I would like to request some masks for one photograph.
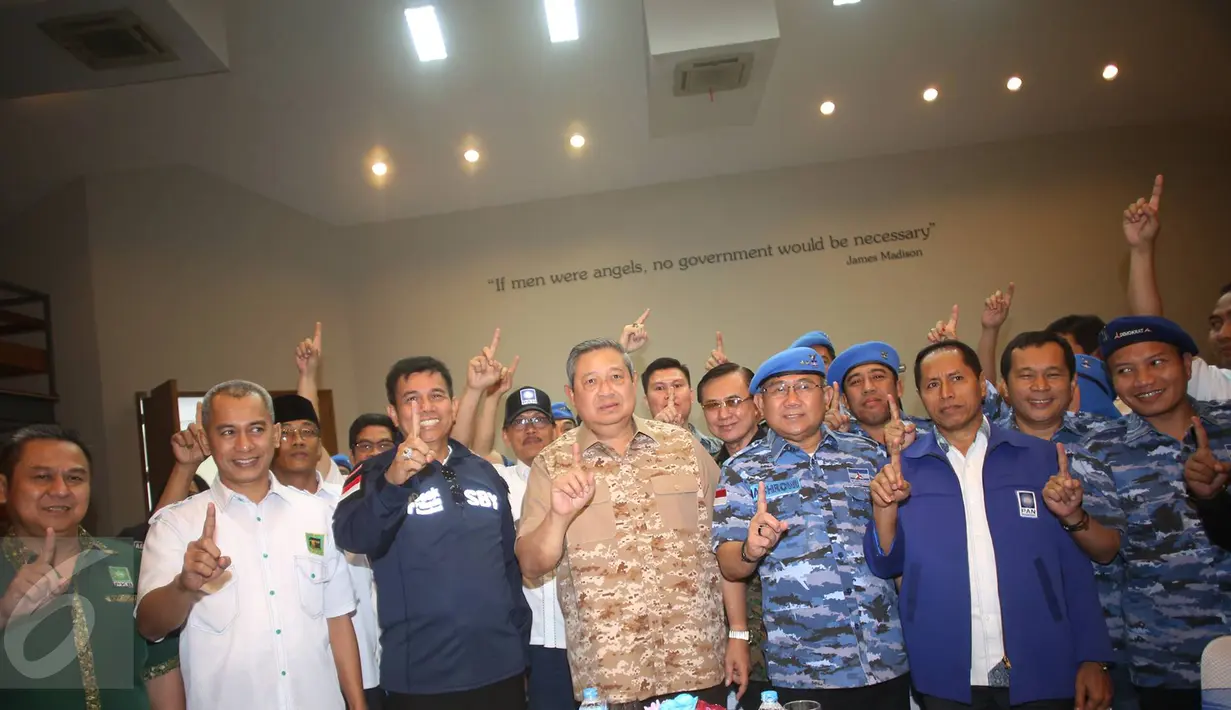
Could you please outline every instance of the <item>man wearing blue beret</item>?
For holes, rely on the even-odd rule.
[[[1231,405],[1191,399],[1187,394],[1197,345],[1177,324],[1157,316],[1131,316],[1112,320],[1100,335],[1100,348],[1117,393],[1133,412],[1083,441],[1088,451],[1108,465],[1125,506],[1126,526],[1122,552],[1129,570],[1122,600],[1132,681],[1137,688],[1141,710],[1183,710],[1200,708],[1200,658],[1207,643],[1228,632],[1227,619],[1231,617],[1231,554],[1215,543],[1225,538],[1227,521],[1231,521],[1226,488],[1231,457]]]
[[[559,436],[577,426],[577,422],[575,417],[567,405],[562,402],[555,402],[552,406],[552,416],[554,424],[555,436]]]
[[[764,439],[756,441],[728,460],[721,475],[725,498],[714,506],[713,542],[724,577],[736,581],[758,574],[761,581],[767,641],[764,646],[770,680],[784,702],[803,699],[819,701],[827,710],[904,710],[909,707],[909,677],[893,582],[873,577],[864,561],[862,531],[872,517],[868,483],[885,458],[873,441],[822,426],[830,391],[825,385],[825,367],[818,352],[801,346],[771,356],[756,372],[749,386],[770,430]]]
[[[903,447],[910,445],[919,426],[929,427],[929,420],[900,414],[903,386],[899,378],[900,358],[896,350],[884,342],[872,341],[855,345],[842,352],[828,368],[828,381],[844,399],[852,418],[848,431],[870,438],[885,447],[890,440],[902,439]]]
[[[799,337],[791,344],[791,348],[805,347],[813,349],[823,360],[825,367],[829,367],[836,356],[836,351],[831,339],[825,332],[817,330],[806,333]]]

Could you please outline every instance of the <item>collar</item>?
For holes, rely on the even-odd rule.
[[[907,448],[902,454],[905,458],[918,459],[931,455],[947,460],[947,454],[951,445],[935,427],[928,434],[917,439],[916,443]],[[1010,439],[1009,432],[999,426],[993,427],[985,415],[976,436],[983,435],[987,441],[987,448],[988,454],[1001,444],[1020,445]]]
[[[1077,414],[1066,410],[1063,414],[1061,423],[1057,431],[1066,431],[1077,436],[1083,436],[1080,417]],[[1021,432],[1015,411],[1008,419],[1008,427],[1014,431]]]
[[[1157,431],[1145,418],[1133,411],[1132,411],[1121,419],[1127,424],[1124,440],[1128,443],[1133,443],[1151,433],[1166,436]],[[1216,426],[1217,422],[1213,418],[1213,410],[1217,403],[1197,400],[1189,396],[1188,400],[1196,414],[1206,426]]]
[[[649,440],[656,446],[662,443],[647,424],[648,420],[635,415],[631,417],[634,430],[634,435],[630,443],[630,449],[634,442]],[[584,452],[596,444],[600,443],[595,435],[585,422],[575,429],[578,433],[576,440],[581,451]]]
[[[821,430],[822,436],[815,453],[809,454],[796,445],[788,441],[771,429],[767,431],[766,440],[769,447],[771,460],[776,462],[782,453],[786,450],[788,446],[805,456],[813,456],[821,451],[828,444],[836,441],[832,432],[822,424]]]
[[[36,558],[39,553],[29,548],[21,537],[17,536],[15,528],[11,527],[0,545],[4,556],[16,571]],[[106,555],[115,555],[115,551],[109,549],[86,531],[83,527],[79,526],[77,535],[81,553],[81,557],[77,563],[80,568],[81,561],[87,558],[91,552]]]
[[[986,416],[982,416],[981,421],[976,437],[976,442],[979,436],[983,436],[985,440],[990,440],[991,430],[990,423]],[[936,440],[939,447],[943,453],[947,456],[952,446],[939,429],[936,429]]]
[[[224,484],[220,475],[215,480],[216,485],[210,486],[209,493],[219,513],[225,511],[230,501],[240,495]],[[269,494],[277,496],[286,500],[290,489],[279,482],[273,474],[269,471],[270,489]]]

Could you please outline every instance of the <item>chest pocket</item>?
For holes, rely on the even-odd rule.
[[[614,510],[610,489],[604,480],[596,480],[596,488],[594,496],[590,503],[571,524],[566,535],[567,544],[571,546],[586,545],[615,538],[616,528]]]
[[[666,528],[676,530],[695,530],[698,523],[699,507],[698,502],[699,484],[695,476],[684,474],[677,474],[653,477],[650,481],[656,508]]]
[[[237,615],[238,607],[238,581],[233,572],[230,581],[224,586],[206,596],[194,606],[190,616],[189,623],[193,627],[215,635],[219,635],[225,633],[233,623]]]
[[[872,518],[872,505],[870,495],[870,489],[865,485],[857,483],[850,483],[843,487],[850,516],[854,520],[861,523],[865,523]]]
[[[323,615],[324,597],[324,564],[323,559],[312,556],[295,556],[295,574],[301,606],[306,614],[311,618],[319,618]]]

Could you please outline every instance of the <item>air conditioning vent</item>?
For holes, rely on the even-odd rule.
[[[751,74],[753,53],[741,53],[719,57],[686,61],[675,66],[673,96],[688,96],[740,89],[747,85]]]
[[[178,57],[143,21],[128,9],[52,19],[39,24],[40,29],[59,45],[91,69],[98,71],[176,61]]]

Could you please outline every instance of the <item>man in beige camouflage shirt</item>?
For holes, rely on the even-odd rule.
[[[546,446],[533,463],[527,485],[516,552],[524,576],[531,579],[556,569],[576,698],[593,686],[612,708],[642,708],[646,702],[687,692],[725,707],[727,681],[747,685],[747,658],[727,663],[723,609],[724,601],[733,626],[746,629],[743,585],[723,582],[710,547],[713,499],[720,472],[710,456],[685,429],[635,416],[636,392],[631,360],[616,342],[599,339],[574,346],[567,362],[567,393],[584,424]]]

